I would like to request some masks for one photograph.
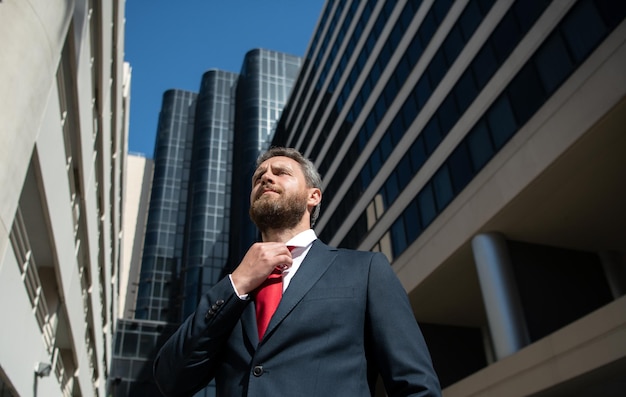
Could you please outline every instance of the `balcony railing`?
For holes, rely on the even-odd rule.
[[[10,239],[25,287],[28,296],[37,322],[42,333],[43,339],[48,353],[52,354],[55,340],[56,316],[51,316],[44,294],[35,261],[29,241],[21,210],[18,208],[11,232]]]
[[[57,379],[61,386],[62,394],[63,397],[71,397],[73,393],[73,387],[74,377],[66,371],[63,361],[63,359],[59,349],[55,348],[54,350],[53,361],[54,372]]]

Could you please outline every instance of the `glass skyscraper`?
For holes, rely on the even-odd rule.
[[[315,162],[323,177],[323,209],[315,228],[319,237],[331,245],[384,252],[406,288],[427,341],[446,396],[511,396],[620,395],[626,378],[626,352],[621,336],[626,328],[626,236],[624,135],[626,84],[626,3],[603,0],[554,1],[494,0],[327,0],[295,86],[280,120],[273,144],[296,147]]]

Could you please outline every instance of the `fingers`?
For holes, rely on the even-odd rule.
[[[251,246],[239,265],[231,275],[233,282],[240,293],[249,293],[259,286],[275,268],[283,271],[290,267],[292,263],[292,258],[291,253],[284,243],[266,242],[262,243],[256,243]]]

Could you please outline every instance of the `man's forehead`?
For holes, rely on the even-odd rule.
[[[277,166],[293,168],[296,169],[300,164],[295,160],[285,156],[274,156],[264,161],[257,167],[257,171],[265,169],[271,166]]]

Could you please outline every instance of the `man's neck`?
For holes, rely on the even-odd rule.
[[[298,227],[290,229],[280,229],[282,230],[272,229],[266,230],[261,232],[263,242],[281,242],[285,243],[290,240],[295,236],[309,229],[309,227]]]

